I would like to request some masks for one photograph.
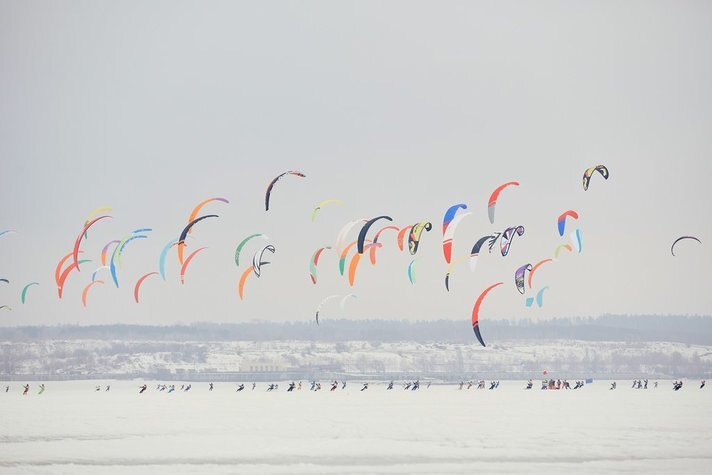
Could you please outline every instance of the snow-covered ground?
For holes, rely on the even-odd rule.
[[[698,389],[699,381],[686,381],[682,391],[672,392],[670,381],[661,381],[658,389],[631,390],[629,381],[618,381],[618,390],[609,390],[609,381],[596,381],[580,390],[556,391],[523,390],[524,382],[503,381],[498,390],[459,390],[453,385],[435,385],[415,391],[385,390],[385,385],[374,383],[363,393],[359,383],[349,382],[346,389],[332,392],[324,381],[320,393],[304,389],[288,393],[282,381],[278,391],[267,393],[265,383],[236,394],[236,383],[219,383],[211,393],[206,383],[194,383],[190,392],[157,392],[155,382],[146,382],[149,391],[139,396],[140,381],[71,381],[46,383],[47,389],[41,396],[35,381],[28,396],[22,396],[20,382],[2,383],[0,394],[0,472],[5,474],[48,473],[258,473],[262,474],[423,473],[709,473],[712,460],[712,388]],[[102,392],[93,390],[100,383]]]

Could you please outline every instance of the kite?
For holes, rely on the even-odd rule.
[[[356,299],[357,299],[357,295],[352,293],[343,297],[340,302],[340,308],[343,312],[344,310],[346,301],[351,298]]]
[[[243,299],[244,286],[247,278],[252,272],[253,274],[253,267],[247,267],[245,271],[242,274],[239,280],[238,285],[238,293],[241,300]]]
[[[178,240],[178,255],[179,261],[182,265],[184,263],[183,254],[185,246],[185,241],[188,234],[191,230],[194,225],[203,220],[209,218],[217,218],[220,216],[212,214],[214,215],[206,215],[196,218],[188,223],[188,224],[182,231]]]
[[[559,235],[562,236],[564,235],[566,223],[566,218],[569,217],[578,220],[579,216],[576,211],[572,210],[568,210],[563,213],[558,217],[557,222]]]
[[[181,268],[180,274],[181,284],[184,285],[184,277],[188,266],[191,261],[198,253],[207,248],[208,247],[201,247],[192,252],[185,260]]]
[[[509,251],[512,241],[515,235],[522,236],[525,231],[524,227],[520,225],[521,226],[511,227],[506,229],[502,234],[500,241],[500,246],[501,254],[503,257],[507,255]]]
[[[682,240],[688,240],[686,239],[694,240],[701,244],[701,240],[696,237],[692,236],[682,236],[678,238],[672,243],[672,244],[670,249],[673,256],[675,256],[674,251],[674,249],[677,243]]]
[[[442,244],[445,261],[449,264],[451,260],[452,242],[456,228],[460,221],[465,217],[471,214],[470,212],[464,212],[456,214],[457,210],[467,208],[467,206],[463,204],[458,204],[449,208],[446,213],[443,220],[443,239]]]
[[[213,198],[209,198],[201,202],[197,205],[195,207],[192,211],[187,220],[189,223],[195,220],[200,210],[207,204],[214,201],[218,201],[224,203],[229,204],[229,202],[226,198],[215,197]],[[188,233],[192,233],[192,229],[189,229]]]
[[[573,247],[569,244],[561,244],[556,248],[554,258],[557,259],[562,249],[566,249],[569,253],[573,251]]]
[[[160,254],[159,259],[159,272],[161,277],[164,281],[166,280],[165,273],[165,263],[166,257],[168,252],[172,247],[177,245],[178,241],[179,240],[175,239],[168,242],[163,248]]]
[[[429,222],[421,222],[413,226],[409,234],[408,243],[410,255],[415,255],[417,252],[419,244],[423,231],[429,232],[432,228],[432,224]]]
[[[449,280],[450,276],[457,266],[469,258],[470,258],[470,255],[464,255],[456,259],[449,264],[446,272],[445,281],[445,286],[447,291],[449,292]]]
[[[472,313],[471,321],[473,330],[477,339],[483,347],[486,347],[480,332],[479,325],[479,315],[480,307],[484,299],[491,290],[503,284],[503,282],[499,282],[489,286],[480,294],[475,303],[473,308]]]
[[[414,258],[409,264],[407,271],[409,280],[412,285],[414,285],[416,281],[416,274],[415,276],[416,268],[417,258]]]
[[[235,263],[239,268],[239,257],[242,249],[251,239],[256,238],[262,238],[266,240],[270,238],[264,234],[256,233],[247,237],[240,242],[237,246],[235,252]]]
[[[396,226],[390,225],[382,228],[376,233],[373,240],[373,244],[378,243],[378,239],[383,231],[392,230],[399,231],[399,228]],[[369,251],[371,264],[374,265],[376,264],[376,251],[380,246],[372,246]]]
[[[104,265],[99,267],[92,273],[92,275],[91,280],[93,281],[97,280],[96,277],[97,273],[101,270],[105,269],[109,270],[109,266]]]
[[[355,253],[351,260],[349,267],[349,273],[348,277],[350,286],[353,286],[354,283],[356,270],[362,254]],[[368,249],[374,247],[380,247],[383,245],[380,243],[372,243],[366,245],[364,249]]]
[[[548,289],[550,287],[546,286],[545,286],[537,292],[536,299],[536,300],[538,307],[542,307],[543,305],[543,297],[544,291]]]
[[[470,254],[470,268],[471,272],[475,271],[480,251],[485,242],[489,241],[489,245],[490,253],[492,247],[501,234],[497,233],[495,234],[481,237],[478,241],[474,244]]]
[[[328,204],[337,204],[341,206],[345,205],[344,204],[342,200],[338,199],[328,199],[318,203],[316,207],[313,209],[311,217],[311,222],[315,222],[317,215],[318,211]]]
[[[327,246],[319,248],[315,251],[311,258],[309,263],[309,267],[310,277],[313,284],[317,284],[317,267],[319,258],[322,252],[325,250],[331,249],[331,246]]]
[[[371,219],[366,222],[362,227],[359,233],[357,240],[357,249],[359,254],[363,254],[364,250],[364,244],[368,231],[373,224],[377,221],[381,219],[385,219],[392,222],[392,217],[384,215],[383,216],[379,216]]]
[[[26,299],[26,295],[29,288],[34,285],[39,285],[39,283],[37,282],[31,282],[24,286],[21,293],[21,300],[22,304],[25,304]]]
[[[113,244],[118,244],[122,241],[118,240],[112,240],[107,243],[102,249],[101,254],[101,261],[102,265],[107,266],[106,259],[108,252],[108,248]]]
[[[63,271],[58,280],[58,295],[61,300],[62,297],[64,284],[69,275],[73,270],[77,269],[78,265],[84,263],[90,262],[92,261],[87,259],[85,260],[80,260],[77,264],[73,263],[70,265]]]
[[[581,233],[580,229],[577,229],[571,233],[570,236],[571,240],[574,244],[576,247],[578,253],[582,253],[582,246]]]
[[[266,245],[261,250],[254,254],[253,259],[253,271],[256,276],[260,278],[261,272],[261,266],[266,265],[271,263],[268,261],[263,261],[264,252],[268,251],[274,254],[276,250],[273,245]]]
[[[497,187],[492,193],[489,198],[488,203],[488,215],[490,223],[494,225],[495,217],[495,209],[497,201],[502,190],[510,186],[520,186],[519,182],[512,181],[503,184]]]
[[[515,284],[520,294],[525,294],[525,285],[524,281],[525,277],[525,271],[532,271],[532,265],[528,263],[518,268],[515,272]]]
[[[548,258],[546,259],[541,260],[534,265],[530,271],[528,280],[528,284],[529,288],[532,288],[532,280],[534,275],[539,267],[544,264],[550,262],[552,262],[552,259]]]
[[[583,175],[583,187],[585,191],[588,189],[591,178],[594,172],[597,171],[600,173],[603,178],[607,180],[609,177],[609,172],[606,166],[602,165],[597,165],[597,166],[586,169]]]
[[[302,173],[297,171],[289,171],[282,173],[273,179],[269,184],[266,191],[265,198],[265,211],[269,211],[270,198],[273,188],[278,181],[283,177],[287,175],[292,175],[305,178],[307,176]]]
[[[92,220],[85,224],[81,232],[77,237],[74,244],[73,253],[73,261],[76,266],[77,264],[77,271],[79,271],[79,266],[78,257],[80,244],[82,239],[85,235],[89,228],[99,221],[106,218],[113,218],[108,215],[103,215]]]
[[[400,251],[404,251],[404,240],[405,234],[409,232],[413,227],[412,225],[409,225],[404,227],[398,232],[397,239],[397,244]]]
[[[365,223],[367,220],[363,218],[348,222],[340,231],[337,236],[335,247],[337,254],[341,254],[343,247],[342,247],[350,230],[357,224],[361,222]]]
[[[100,285],[104,284],[104,281],[100,280],[96,280],[89,283],[89,284],[84,287],[82,294],[82,303],[85,308],[87,307],[87,301],[88,291],[95,285]]]
[[[134,298],[136,303],[139,303],[139,291],[142,284],[147,278],[153,275],[158,275],[158,272],[150,272],[146,274],[139,278],[135,285],[134,290]]]
[[[330,300],[336,298],[340,297],[341,296],[337,294],[335,295],[331,295],[323,299],[318,306],[316,311],[315,318],[317,325],[319,325],[319,315],[322,308],[325,303]]]

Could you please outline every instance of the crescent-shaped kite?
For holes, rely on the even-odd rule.
[[[79,264],[78,257],[80,244],[82,239],[87,231],[91,227],[97,222],[103,219],[112,218],[111,216],[107,215],[103,215],[93,219],[84,225],[84,227],[75,240],[73,251],[73,262],[77,267],[77,271],[79,271]]]
[[[207,248],[208,247],[201,247],[192,252],[185,260],[181,268],[180,275],[181,284],[183,285],[184,283],[184,279],[187,268],[191,261],[198,253]]]
[[[549,258],[546,258],[541,260],[534,265],[530,271],[528,279],[528,284],[529,288],[532,288],[532,281],[533,277],[537,270],[542,265],[546,263],[552,262],[553,260]]]
[[[104,281],[100,280],[96,280],[89,283],[89,284],[85,286],[82,292],[82,303],[83,307],[87,308],[87,299],[89,290],[95,285],[103,285]]]
[[[324,250],[331,249],[331,246],[325,246],[316,250],[313,254],[310,260],[309,265],[309,271],[311,280],[313,284],[317,284],[317,267],[320,256]]]
[[[362,227],[359,233],[357,240],[357,250],[359,254],[363,254],[364,250],[364,245],[368,231],[373,224],[377,221],[383,219],[390,221],[393,219],[389,216],[383,215],[371,219],[366,222]]]
[[[675,246],[679,241],[688,239],[696,241],[701,244],[702,244],[701,240],[694,236],[682,236],[675,239],[675,240],[672,244],[670,249],[673,256],[675,256],[674,251]]]
[[[490,223],[494,225],[495,217],[495,209],[500,193],[506,188],[510,186],[520,186],[519,182],[515,181],[511,181],[503,184],[497,187],[492,193],[489,198],[488,203],[488,215]]]
[[[196,205],[189,216],[187,221],[189,223],[195,220],[198,214],[203,207],[208,203],[216,201],[228,204],[230,203],[227,199],[218,197],[212,197],[214,198],[209,198],[203,201]],[[192,229],[189,229],[188,233],[192,233]]]
[[[520,294],[525,294],[525,283],[524,285],[525,273],[526,271],[530,271],[530,274],[533,268],[531,264],[528,263],[518,268],[515,272],[515,284]]]
[[[311,217],[311,222],[315,222],[317,215],[318,211],[328,204],[336,204],[342,206],[344,205],[343,201],[339,199],[329,199],[322,201],[313,209]]]
[[[449,221],[446,226],[444,222],[443,229],[443,239],[442,244],[445,261],[449,264],[451,260],[452,246],[455,231],[460,221],[465,217],[471,214],[470,212],[462,212]],[[463,204],[458,206],[464,206]]]
[[[244,292],[244,287],[247,279],[249,275],[253,274],[253,267],[249,266],[246,270],[242,273],[238,283],[238,293],[241,300],[243,300]]]
[[[567,218],[571,218],[577,220],[578,220],[579,216],[577,212],[573,210],[569,210],[564,212],[558,217],[557,221],[558,231],[560,236],[563,236],[565,232],[566,220]]]
[[[398,232],[399,228],[393,225],[389,225],[380,229],[374,236],[373,242],[374,244],[378,243],[378,240],[382,232],[389,230],[394,230]],[[369,255],[371,264],[374,265],[376,264],[376,250],[382,246],[372,246],[369,251]]]
[[[188,234],[191,230],[194,225],[203,220],[209,218],[217,218],[220,216],[212,214],[213,215],[207,215],[201,216],[189,222],[187,226],[182,231],[178,240],[178,258],[181,265],[185,262],[183,257],[185,245],[185,241]]]
[[[157,272],[149,272],[138,279],[134,287],[134,298],[136,303],[139,303],[139,291],[142,284],[148,277],[160,274]]]
[[[266,191],[265,198],[265,211],[269,211],[270,199],[273,188],[277,182],[283,177],[287,175],[292,175],[304,178],[307,176],[300,172],[296,171],[287,171],[282,173],[273,179],[269,184]]]
[[[252,239],[257,238],[269,239],[268,236],[261,233],[256,233],[250,235],[245,238],[237,245],[234,258],[236,266],[240,267],[239,266],[239,258],[242,250],[245,245]]]
[[[606,166],[602,165],[597,165],[597,166],[589,168],[584,171],[583,178],[583,187],[585,191],[587,191],[592,176],[595,171],[599,172],[603,178],[607,180],[609,177],[609,172]]]
[[[471,322],[473,330],[477,339],[484,348],[486,345],[482,338],[481,333],[479,327],[479,315],[480,307],[483,301],[489,292],[493,289],[503,284],[503,282],[499,282],[489,286],[480,294],[475,303],[472,311]]]
[[[21,294],[21,300],[22,304],[25,304],[27,292],[30,287],[35,285],[39,285],[39,283],[37,282],[31,282],[29,283],[23,287]]]

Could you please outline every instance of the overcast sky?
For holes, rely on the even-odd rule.
[[[712,314],[709,277],[712,260],[712,203],[708,189],[712,166],[712,3],[703,1],[518,2],[175,2],[45,2],[0,0],[0,228],[19,232],[0,237],[0,282],[0,305],[11,304],[13,312],[1,312],[2,324],[236,322],[253,320],[308,321],[325,295],[357,293],[342,312],[336,300],[324,306],[321,318],[469,319],[474,300],[488,284],[506,282],[486,299],[480,318],[534,319],[609,313]],[[318,285],[309,281],[308,259],[319,246],[333,245],[340,228],[350,220],[388,214],[399,227],[427,219],[434,224],[419,246],[415,286],[406,277],[411,255],[397,250],[394,234],[383,234],[376,267],[362,260],[353,289],[339,273],[334,252],[321,255]],[[446,208],[464,202],[473,214],[463,219],[454,237],[454,256],[466,255],[478,237],[521,223],[526,233],[515,239],[508,257],[484,253],[474,274],[465,263],[453,272],[450,292],[445,291],[441,225]],[[192,262],[182,286],[175,256],[168,258],[167,282],[155,277],[143,283],[140,305],[133,302],[133,286],[139,276],[157,269],[160,249],[180,233],[194,204],[213,195],[229,199],[231,204],[212,203],[203,210],[221,216],[197,225],[188,248],[209,247]],[[555,218],[566,209],[578,210],[584,250],[541,268],[525,297],[514,286],[514,270],[523,264],[552,256],[557,245],[568,241],[558,236]],[[118,290],[111,282],[92,288],[86,310],[80,300],[105,243],[143,227],[154,228],[149,239],[130,243],[123,256]],[[60,257],[69,252],[90,210],[109,205],[114,219],[98,223],[81,247],[91,262],[69,277],[63,300],[58,300],[53,270]],[[234,266],[236,243],[255,232],[266,233],[277,250],[260,278],[250,277],[241,302],[235,287],[245,264]],[[487,220],[487,200],[494,187],[514,179],[522,184],[501,193],[494,226]],[[301,170],[307,178],[288,177],[276,184],[269,213],[264,213],[264,191],[271,178],[286,170]],[[600,163],[609,166],[610,180],[595,175],[586,193],[580,183],[584,169]],[[346,205],[323,208],[314,224],[309,217],[317,201],[339,197]],[[543,308],[525,308],[524,299],[547,285]],[[681,243],[674,258],[669,246],[679,235],[695,235],[703,241]],[[40,282],[21,305],[20,290],[30,281]],[[246,263],[258,247],[254,241],[244,249]]]

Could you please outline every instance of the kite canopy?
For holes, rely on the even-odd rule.
[[[319,325],[319,315],[324,304],[330,300],[340,297],[340,295],[336,294],[328,296],[321,301],[317,307],[315,315],[315,320],[317,325]]]
[[[500,241],[500,246],[501,254],[503,257],[507,255],[509,251],[512,241],[515,235],[522,236],[525,231],[524,227],[520,225],[521,226],[512,227],[508,228],[502,233]]]
[[[519,182],[513,181],[502,184],[497,187],[492,193],[488,201],[488,217],[491,224],[494,224],[495,218],[495,210],[497,202],[499,198],[500,193],[506,188],[512,186],[520,186]]]
[[[417,253],[420,240],[422,236],[423,231],[429,232],[432,228],[432,224],[429,222],[421,222],[414,225],[410,231],[408,241],[409,251],[411,255],[415,255]]]
[[[565,232],[566,220],[567,218],[571,218],[577,220],[578,220],[579,216],[577,212],[573,210],[568,210],[563,213],[558,217],[557,222],[559,236],[563,236]]]
[[[366,238],[366,236],[371,226],[377,221],[381,219],[385,219],[392,222],[392,218],[389,216],[383,215],[371,219],[366,222],[362,227],[359,233],[357,241],[357,250],[359,254],[363,254],[364,250],[364,245]]]
[[[530,271],[528,280],[528,284],[529,288],[532,288],[532,280],[534,275],[541,265],[554,261],[550,258],[546,258],[541,260],[534,265]]]
[[[310,277],[313,284],[317,284],[317,267],[320,256],[324,250],[332,249],[329,245],[318,249],[314,252],[311,258],[309,263],[309,267]]]
[[[136,303],[139,303],[139,291],[142,284],[148,277],[160,274],[157,272],[149,272],[139,278],[134,287],[134,298]]]
[[[692,236],[682,236],[674,240],[671,246],[671,254],[675,257],[674,250],[677,243],[683,240],[692,240],[696,241],[701,244],[701,240],[696,237]]]
[[[483,301],[489,292],[493,289],[503,284],[503,282],[499,282],[489,286],[480,294],[475,303],[473,307],[471,321],[473,330],[477,339],[484,348],[486,345],[483,340],[479,327],[479,315],[480,307]]]
[[[609,172],[606,166],[602,165],[599,165],[592,167],[585,170],[583,176],[583,187],[585,191],[588,189],[591,178],[594,172],[599,172],[603,178],[607,180],[609,176]]]
[[[463,212],[449,218],[449,214],[453,208],[458,207],[457,209],[465,209],[466,205],[456,205],[448,210],[443,221],[443,239],[442,244],[445,261],[449,264],[451,260],[452,246],[455,231],[458,225],[463,218],[471,214],[470,212]]]
[[[311,217],[311,222],[315,222],[317,215],[318,211],[322,209],[325,206],[329,204],[336,204],[342,206],[344,205],[343,201],[339,199],[329,199],[319,202],[316,207],[313,209]]]
[[[31,282],[29,283],[23,287],[21,294],[21,300],[22,304],[25,304],[27,292],[30,287],[35,285],[39,285],[39,283],[37,282]]]
[[[279,180],[285,176],[290,175],[298,176],[303,178],[307,176],[302,173],[297,171],[287,171],[282,173],[274,178],[269,184],[266,191],[265,198],[265,211],[269,211],[271,193],[275,185]]]
[[[531,273],[533,266],[529,263],[528,263],[518,268],[515,272],[515,284],[520,294],[525,294],[525,282],[524,284],[525,276],[525,272],[530,271]]]

